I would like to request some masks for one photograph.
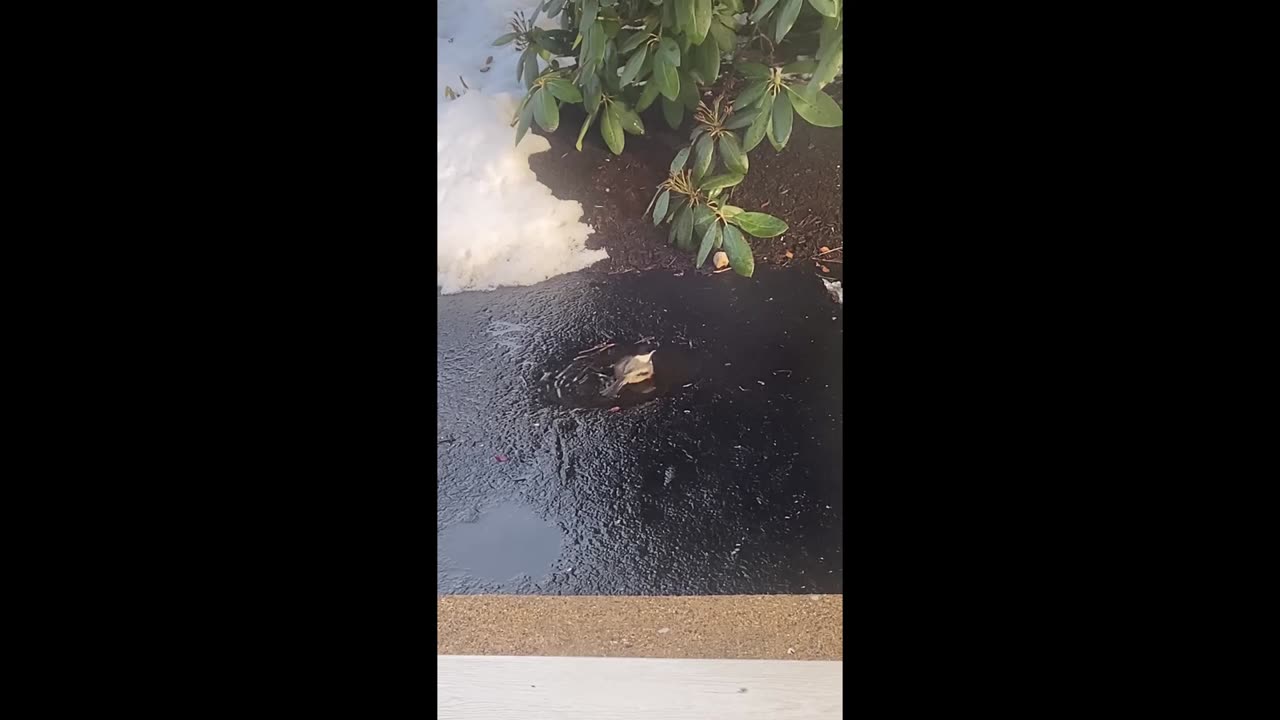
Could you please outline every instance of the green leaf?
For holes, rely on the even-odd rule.
[[[619,59],[612,41],[606,41],[602,77],[604,81],[606,92],[611,95],[616,95],[620,93],[621,89],[619,74]]]
[[[714,39],[719,50],[724,53],[731,52],[736,49],[736,32],[718,21],[711,24],[710,32]]]
[[[788,225],[782,220],[766,213],[756,212],[741,212],[731,218],[732,222],[751,235],[762,238],[776,237],[788,231]]]
[[[579,27],[580,31],[585,36],[587,32],[595,22],[599,11],[597,0],[585,0]]]
[[[837,18],[828,18],[824,17],[822,20],[819,35],[819,47],[817,57],[820,60],[825,57],[825,54],[835,39],[842,36],[841,27],[841,20]]]
[[[817,62],[813,60],[803,60],[790,63],[782,67],[783,74],[800,74],[813,73],[817,66]]]
[[[582,125],[576,141],[576,148],[580,153],[582,150],[582,143],[586,133],[596,117],[596,113],[589,113],[585,119]]]
[[[774,99],[772,95],[765,95],[759,113],[749,127],[744,135],[743,146],[745,152],[750,152],[762,141],[771,122]]]
[[[659,92],[666,98],[674,101],[679,97],[680,83],[676,68],[672,65],[666,56],[659,52],[654,61],[653,74],[650,81],[656,83]]]
[[[513,33],[508,33],[501,36],[494,40],[492,44],[494,46],[503,46],[512,42],[519,37],[519,33]]]
[[[668,235],[668,241],[667,241],[669,245],[674,243],[676,238],[676,228],[674,223],[672,223],[669,228]]]
[[[600,27],[594,24],[582,31],[582,43],[578,58],[578,62],[584,73],[593,73],[598,69],[605,56],[606,48],[606,38]]]
[[[769,81],[758,81],[747,86],[734,102],[734,108],[739,110],[748,108],[756,102],[765,93],[769,86]]]
[[[620,155],[624,147],[625,141],[624,134],[618,122],[614,113],[610,112],[608,107],[601,117],[601,134],[609,148],[615,155]]]
[[[701,79],[703,84],[714,84],[718,78],[720,67],[720,51],[714,42],[705,42],[694,49],[693,66],[692,72],[696,72]]]
[[[694,210],[694,229],[695,233],[699,233],[704,226],[715,218],[715,214],[704,204],[700,204]]]
[[[567,80],[561,79],[553,79],[546,82],[546,89],[550,91],[552,95],[561,100],[566,102],[577,103],[583,102],[583,96],[579,89]]]
[[[667,215],[667,220],[674,221],[679,211],[686,207],[688,203],[688,198],[684,196],[680,196],[671,202]]]
[[[627,37],[619,46],[619,51],[625,54],[629,53],[641,45],[645,43],[649,36],[649,32],[642,30],[638,30]]]
[[[693,0],[694,21],[687,31],[693,45],[703,45],[711,26],[712,14],[712,0]]]
[[[533,102],[529,102],[520,113],[517,127],[516,140],[517,147],[529,128],[534,112]]]
[[[673,39],[669,37],[663,37],[660,41],[656,52],[658,56],[666,59],[668,64],[675,68],[681,66],[681,55],[679,47]]]
[[[658,197],[653,213],[653,222],[655,226],[659,225],[666,216],[670,199],[670,195],[669,190],[663,190]]]
[[[695,19],[694,0],[674,0],[675,6],[675,15],[678,29],[685,34],[690,34],[695,24]]]
[[[833,18],[837,16],[836,0],[808,0],[809,3],[816,11],[825,16]]]
[[[752,277],[754,270],[754,259],[750,246],[737,228],[732,225],[726,225],[723,230],[724,249],[735,272],[745,277]]]
[[[745,78],[761,80],[770,78],[771,72],[767,66],[758,63],[748,62],[743,63],[734,64],[734,69]]]
[[[719,207],[719,209],[721,214],[730,219],[744,212],[742,208],[726,204]]]
[[[540,48],[553,56],[567,56],[573,54],[573,36],[568,32],[561,30],[554,30],[544,31],[536,28],[538,35],[534,40]]]
[[[620,85],[624,87],[631,83],[636,78],[640,71],[647,56],[647,47],[642,47],[630,57],[625,66],[620,79]]]
[[[522,53],[517,62],[516,67],[516,76],[517,82],[524,83],[525,73],[525,67],[526,61],[534,52],[534,47],[527,47]]]
[[[746,154],[743,150],[736,135],[732,133],[726,133],[719,138],[718,147],[727,170],[745,175],[748,171],[749,162]]]
[[[751,22],[758,24],[763,17],[777,4],[778,0],[762,0],[756,7],[749,17]]]
[[[684,70],[679,70],[678,75],[680,84],[679,93],[679,99],[690,113],[696,112],[700,99],[697,87],[691,76],[687,74]]]
[[[701,190],[708,193],[712,191],[732,187],[742,182],[745,176],[740,174],[732,173],[727,173],[706,178],[699,186]]]
[[[803,4],[804,0],[781,0],[782,4],[777,16],[777,30],[775,36],[775,42],[780,43],[793,26]]]
[[[717,242],[717,238],[722,231],[720,222],[712,222],[703,234],[695,263],[695,268],[701,267],[705,262],[708,255]]]
[[[687,147],[679,151],[673,160],[670,166],[670,173],[675,174],[683,170],[687,162],[688,157],[691,151],[691,148]]]
[[[659,87],[657,82],[651,77],[649,81],[644,85],[639,99],[636,106],[637,112],[643,112],[650,107],[659,94]]]
[[[524,110],[531,100],[533,96],[533,91],[531,91],[523,97],[521,102],[518,107],[512,122],[511,124],[514,126],[519,116]]]
[[[817,93],[820,90],[832,81],[838,73],[842,64],[843,55],[842,48],[842,37],[837,37],[834,43],[815,70],[812,78],[807,85],[803,93],[804,99],[811,103],[815,102]]]
[[[534,109],[534,117],[538,125],[548,132],[553,132],[558,128],[559,118],[558,106],[553,95],[544,88],[536,92],[531,103]]]
[[[677,246],[687,250],[691,247],[693,223],[692,212],[688,207],[684,207],[676,218]]]
[[[548,17],[553,18],[557,16],[564,7],[566,0],[550,0],[547,4]]]
[[[693,179],[695,183],[702,179],[710,168],[713,162],[715,145],[712,137],[708,134],[703,134],[695,144],[694,157],[695,158],[692,173]]]
[[[787,95],[791,99],[790,103],[801,117],[809,123],[818,127],[841,127],[843,122],[843,113],[838,104],[828,95],[824,92],[817,92],[811,102],[791,88],[787,86]]]
[[[626,103],[620,100],[613,100],[610,104],[608,109],[615,113],[615,119],[624,131],[634,135],[643,135],[645,131],[644,125],[639,115],[629,108]]]
[[[768,132],[768,136],[775,148],[780,151],[786,146],[791,133],[793,122],[792,106],[789,97],[791,93],[780,93],[775,100],[772,113],[772,119]]]
[[[589,113],[596,113],[602,100],[602,90],[600,81],[598,77],[595,73],[589,73],[581,80],[584,98],[584,108]]]
[[[674,129],[678,128],[683,119],[684,106],[663,96],[662,101],[662,110],[664,117],[669,125]]]
[[[727,129],[740,129],[750,125],[760,113],[760,108],[751,108],[738,112],[734,112],[724,126]]]

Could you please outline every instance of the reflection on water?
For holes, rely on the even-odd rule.
[[[525,506],[509,503],[482,512],[467,521],[455,523],[440,534],[437,567],[447,573],[457,573],[490,581],[503,582],[522,574],[549,573],[561,550],[562,534],[556,526],[542,520]]]

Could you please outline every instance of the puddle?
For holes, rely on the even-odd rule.
[[[806,269],[767,272],[762,268],[751,278],[658,272],[615,276],[604,282],[588,272],[563,275],[533,286],[442,296],[437,305],[437,525],[440,547],[436,587],[441,594],[669,595],[843,592],[842,521],[843,489],[842,308]],[[646,394],[629,387],[616,400],[599,395],[617,360],[643,343],[654,344],[654,392]]]
[[[482,580],[504,582],[524,574],[536,578],[549,574],[562,549],[562,533],[554,524],[544,521],[525,506],[513,504],[506,504],[480,512],[476,517],[451,525],[439,534],[438,569],[448,574],[462,574]]]
[[[691,349],[677,345],[664,345],[661,341],[653,340],[642,343],[605,343],[603,347],[587,349],[570,359],[558,370],[544,372],[540,380],[543,399],[561,406],[573,408],[588,408],[631,407],[660,398],[673,395],[693,386],[700,363],[697,356]],[[628,356],[651,352],[654,374],[651,380],[624,386],[615,398],[602,394],[614,378],[614,366]]]

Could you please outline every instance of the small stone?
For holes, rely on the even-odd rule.
[[[658,630],[658,634],[666,634],[670,632],[670,628],[665,627]]]
[[[787,655],[791,655],[795,653],[795,649],[793,648],[788,648],[787,651]]]
[[[713,262],[714,266],[717,270],[725,268],[729,265],[729,260],[726,253],[722,251],[718,251],[713,257]]]

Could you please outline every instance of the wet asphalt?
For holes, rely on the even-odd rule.
[[[754,278],[661,271],[605,277],[585,272],[561,276],[535,286],[437,297],[437,471],[438,593],[687,595],[714,594],[842,593],[842,376],[843,310],[809,271],[761,269]],[[611,398],[600,395],[618,358],[653,349],[654,379]]]

